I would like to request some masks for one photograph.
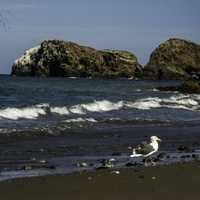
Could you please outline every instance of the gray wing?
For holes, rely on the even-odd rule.
[[[153,147],[149,144],[144,144],[142,145],[136,149],[136,153],[139,154],[143,154],[144,155],[148,154],[153,151],[154,151]]]

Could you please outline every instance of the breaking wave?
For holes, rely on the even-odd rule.
[[[153,97],[148,98],[140,99],[134,102],[131,102],[127,103],[127,106],[131,108],[141,109],[142,110],[146,110],[156,108],[169,108],[182,109],[194,111],[199,109],[199,101],[198,96],[182,95],[176,95],[178,96],[173,96],[169,98],[161,98],[157,97],[151,98]]]
[[[199,105],[200,101],[200,95],[176,95],[168,98],[151,97],[147,98],[139,99],[135,101],[121,101],[113,102],[106,100],[99,101],[95,101],[90,103],[80,104],[69,107],[66,106],[62,107],[52,107],[48,104],[39,104],[34,106],[23,108],[12,108],[0,109],[0,119],[8,119],[12,120],[25,119],[37,119],[38,117],[48,115],[49,113],[53,114],[62,115],[69,115],[74,114],[79,115],[83,115],[94,112],[102,113],[107,112],[120,110],[125,109],[133,109],[146,110],[160,108],[166,108],[181,109],[193,111],[198,111],[200,107]],[[82,118],[78,118],[79,120]]]
[[[0,119],[3,118],[13,120],[17,120],[21,118],[30,119],[36,119],[41,115],[45,115],[46,113],[44,109],[43,108],[35,107],[29,107],[27,108],[7,108],[3,110],[0,110]]]
[[[78,113],[85,113],[85,111],[94,112],[107,112],[115,110],[119,110],[119,109],[123,108],[124,104],[124,103],[125,102],[121,101],[115,103],[105,100],[101,101],[95,101],[92,103],[85,104],[81,104],[73,107],[80,112]]]
[[[69,115],[70,113],[68,109],[66,108],[68,107],[54,107],[50,109],[51,113],[54,113],[62,115]]]
[[[98,121],[92,118],[73,118],[75,119],[70,119],[63,121],[68,123],[81,122],[90,122],[95,123]]]

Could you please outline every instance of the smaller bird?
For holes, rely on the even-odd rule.
[[[144,142],[136,148],[133,148],[132,156],[131,154],[130,156],[131,158],[138,157],[146,157],[144,158],[148,157],[153,154],[157,152],[159,148],[159,142],[163,141],[162,140],[156,136],[151,136],[150,139],[150,143]]]

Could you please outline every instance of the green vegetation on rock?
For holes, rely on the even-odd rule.
[[[139,64],[135,55],[131,53],[126,51],[112,50],[107,50],[99,51],[89,47],[85,47],[74,43],[56,40],[49,41],[44,41],[38,48],[34,48],[27,51],[25,55],[24,55],[15,62],[12,68],[12,75],[27,76],[59,76],[68,77],[72,76],[81,77],[105,77],[109,78],[122,77],[135,77],[141,70],[141,65]]]
[[[151,79],[186,79],[195,76],[200,77],[200,45],[194,43],[189,41],[178,39],[169,39],[169,40],[160,45],[151,55],[150,60],[146,66],[144,68],[144,77]]]
[[[143,67],[139,64],[135,55],[127,51],[113,50],[102,50],[100,51],[93,48],[82,46],[75,43],[56,40],[45,41],[38,47],[30,49],[21,57],[15,62],[12,68],[12,75],[23,76],[58,76],[69,77],[73,76],[80,77],[96,77],[109,78],[128,77],[144,79],[153,79],[158,80],[162,79],[175,80],[185,80],[192,78],[200,79],[200,45],[196,44],[192,42],[180,39],[169,39],[154,50],[147,65]]]

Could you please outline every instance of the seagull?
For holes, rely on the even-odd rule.
[[[138,157],[144,157],[146,158],[153,154],[157,152],[159,148],[159,142],[161,142],[161,139],[156,136],[151,136],[150,141],[150,143],[144,142],[136,148],[133,149],[132,155],[130,155],[131,158]]]

